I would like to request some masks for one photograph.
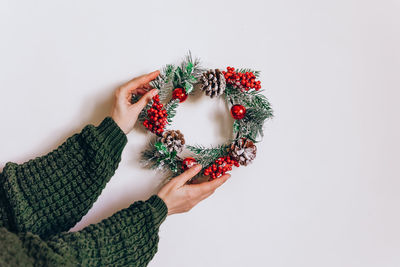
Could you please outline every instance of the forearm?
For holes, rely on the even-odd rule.
[[[2,174],[0,184],[4,190],[10,211],[9,218],[10,226],[14,232],[31,232],[44,237],[63,231],[69,230],[73,226],[82,218],[92,206],[107,183],[114,173],[121,159],[121,153],[127,141],[126,136],[118,126],[111,118],[107,117],[98,126],[88,125],[80,132],[70,137],[56,149],[44,156],[35,158],[23,164],[7,163]]]

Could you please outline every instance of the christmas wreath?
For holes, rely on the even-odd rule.
[[[274,115],[270,104],[266,97],[262,94],[261,83],[258,79],[260,72],[249,69],[236,69],[228,66],[225,72],[215,68],[208,70],[201,67],[199,59],[193,59],[190,52],[179,66],[168,64],[161,71],[159,76],[150,83],[152,87],[157,88],[159,92],[139,115],[139,121],[150,131],[156,135],[149,144],[149,148],[142,152],[142,162],[150,168],[164,170],[170,173],[170,178],[179,174],[197,163],[203,165],[203,170],[189,182],[195,182],[199,176],[208,177],[208,180],[216,179],[231,170],[233,166],[246,166],[255,159],[257,151],[256,144],[263,135],[263,123]],[[196,91],[201,89],[208,97],[223,97],[234,120],[231,140],[224,144],[208,148],[198,145],[187,145],[182,132],[178,130],[167,129],[176,113],[176,107]],[[191,152],[190,157],[181,157],[183,150]],[[132,104],[138,100],[138,96],[132,94]]]

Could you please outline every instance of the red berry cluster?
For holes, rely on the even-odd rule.
[[[230,158],[230,156],[224,156],[226,157],[221,157],[216,160],[215,163],[206,168],[203,173],[207,176],[208,175],[210,176],[209,180],[213,180],[223,175],[228,171],[231,171],[233,165],[237,167],[240,167],[239,162],[235,160]]]
[[[144,119],[143,125],[152,132],[156,134],[156,135],[160,135],[163,133],[165,125],[167,124],[167,116],[168,118],[167,110],[163,109],[163,104],[159,102],[161,101],[159,99],[159,95],[157,94],[152,98],[153,102],[152,107],[147,110],[148,119]]]
[[[244,73],[235,71],[235,68],[231,67],[227,67],[227,72],[223,70],[223,73],[227,83],[233,85],[234,88],[238,88],[242,91],[247,91],[253,88],[257,91],[261,89],[261,82],[256,80],[255,74],[252,72],[246,72]]]

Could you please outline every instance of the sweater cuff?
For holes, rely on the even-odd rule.
[[[166,218],[168,214],[168,210],[167,206],[163,200],[157,194],[153,194],[148,200],[145,201],[153,208],[154,214],[154,222],[157,227],[159,227]]]
[[[118,125],[111,117],[107,116],[97,127],[99,133],[103,138],[103,140],[104,144],[108,145],[113,155],[120,155],[125,146],[127,142],[127,138],[125,134],[122,130]]]

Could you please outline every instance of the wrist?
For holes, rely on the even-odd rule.
[[[129,129],[128,131],[127,127],[124,126],[124,124],[117,116],[113,115],[111,117],[119,128],[120,128],[122,132],[126,135],[129,133]]]
[[[168,208],[166,204],[162,198],[160,198],[158,194],[154,194],[147,200],[145,201],[149,204],[150,204],[154,212],[154,214],[155,224],[158,226],[164,221],[168,214]]]
[[[159,194],[156,194],[162,201],[165,205],[165,206],[167,209],[167,216],[170,215],[171,215],[171,210],[170,210],[166,201],[165,196],[161,195],[163,194],[157,193]]]

